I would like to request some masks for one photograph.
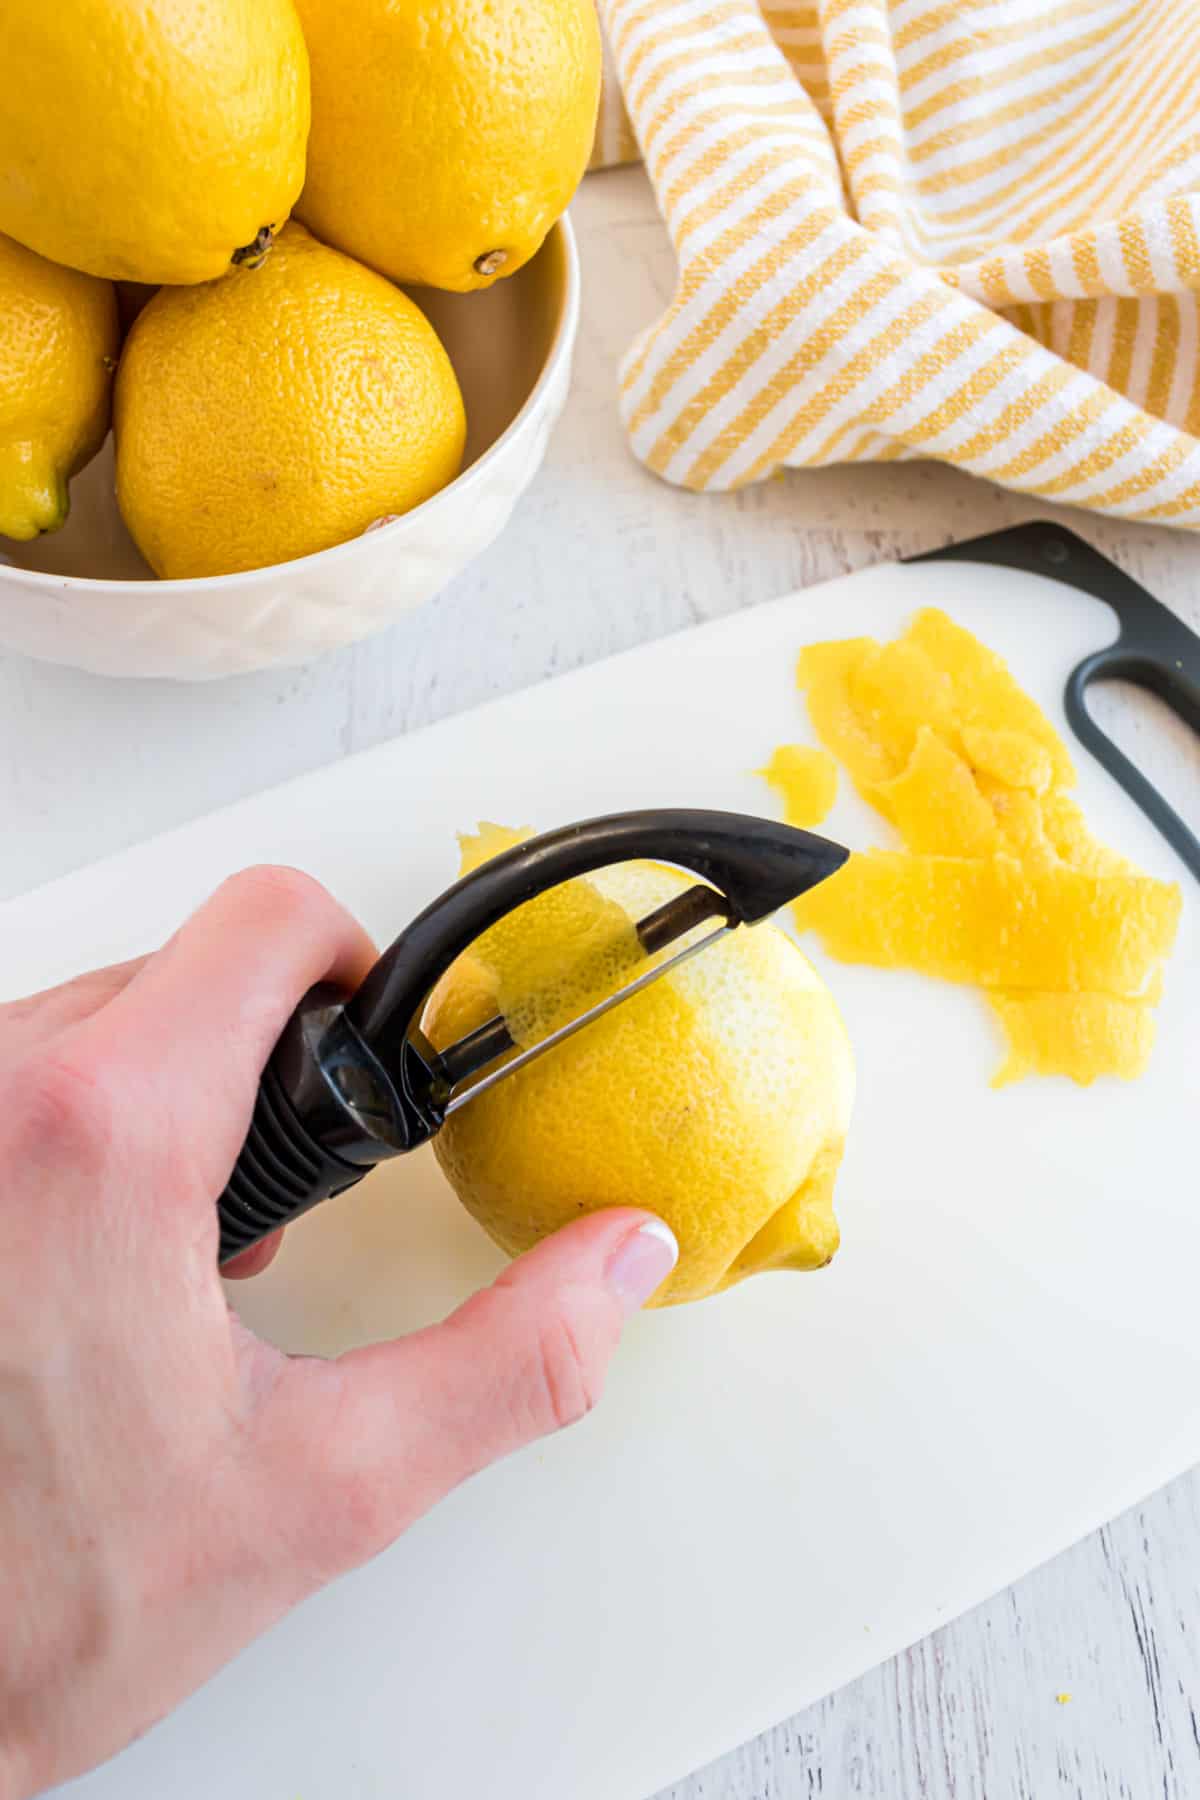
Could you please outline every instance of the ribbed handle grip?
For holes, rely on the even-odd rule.
[[[217,1205],[220,1228],[219,1262],[223,1264],[302,1215],[322,1201],[355,1184],[369,1171],[349,1164],[325,1151],[304,1129],[269,1067],[260,1085],[249,1134],[229,1182]]]

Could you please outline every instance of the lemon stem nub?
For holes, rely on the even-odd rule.
[[[274,225],[265,225],[260,228],[251,242],[236,249],[231,256],[231,263],[236,266],[244,266],[253,269],[261,265],[269,251],[274,237],[275,229]]]
[[[508,260],[508,251],[496,249],[485,253],[476,259],[474,266],[475,271],[485,277],[497,274]]]

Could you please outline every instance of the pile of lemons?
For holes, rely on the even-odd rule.
[[[450,360],[423,312],[395,283],[467,291],[487,287],[525,265],[569,202],[590,154],[599,94],[600,48],[591,0],[208,0],[53,0],[53,5],[0,7],[0,61],[6,92],[0,115],[0,534],[23,541],[64,523],[70,481],[115,427],[118,505],[139,548],[160,577],[210,576],[285,561],[341,542],[429,497],[458,473],[467,433],[462,397]]]

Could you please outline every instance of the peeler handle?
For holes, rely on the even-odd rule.
[[[218,1201],[219,1244],[218,1261],[224,1264],[322,1202],[357,1183],[368,1171],[339,1161],[305,1130],[273,1068],[269,1065],[261,1080],[248,1135],[226,1188]]]
[[[436,1127],[435,1121],[408,1107],[394,1083],[354,1032],[345,1015],[350,993],[324,983],[309,992],[288,1023],[261,1077],[248,1135],[217,1207],[220,1237],[218,1259],[222,1265],[329,1198],[355,1185],[382,1159],[424,1141]]]
[[[706,810],[677,809],[634,812],[588,820],[526,841],[483,864],[436,900],[397,938],[353,996],[326,986],[310,992],[287,1025],[262,1077],[248,1138],[218,1204],[221,1262],[225,1262],[318,1204],[357,1183],[374,1165],[425,1144],[442,1125],[451,1089],[441,1059],[418,1030],[421,1011],[431,990],[460,954],[503,915],[566,881],[616,863],[644,859],[676,864],[701,877],[717,891],[730,923],[756,923],[836,871],[848,852],[818,836],[769,820]]]

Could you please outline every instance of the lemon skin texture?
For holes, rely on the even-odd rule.
[[[100,448],[109,428],[112,384],[119,344],[117,304],[112,284],[49,261],[7,237],[0,235],[0,535],[23,542],[62,526],[69,512],[68,482]]]
[[[451,481],[461,466],[467,428],[461,392],[447,353],[420,308],[387,280],[316,241],[294,221],[286,226],[262,268],[233,270],[221,280],[188,288],[164,287],[146,304],[131,327],[121,360],[114,406],[118,503],[131,534],[154,571],[165,578],[214,576],[292,560],[351,539],[381,518],[407,512]]]
[[[305,189],[296,211],[315,233],[397,280],[458,291],[485,288],[517,271],[534,255],[574,194],[591,154],[599,101],[601,54],[594,0],[356,0],[298,0],[312,65],[313,121]]]
[[[0,66],[5,88],[0,114],[0,230],[54,260],[98,276],[144,283],[194,283],[221,275],[234,255],[261,246],[286,218],[302,187],[310,101],[307,53],[293,0],[59,0],[28,4],[0,5]]]

